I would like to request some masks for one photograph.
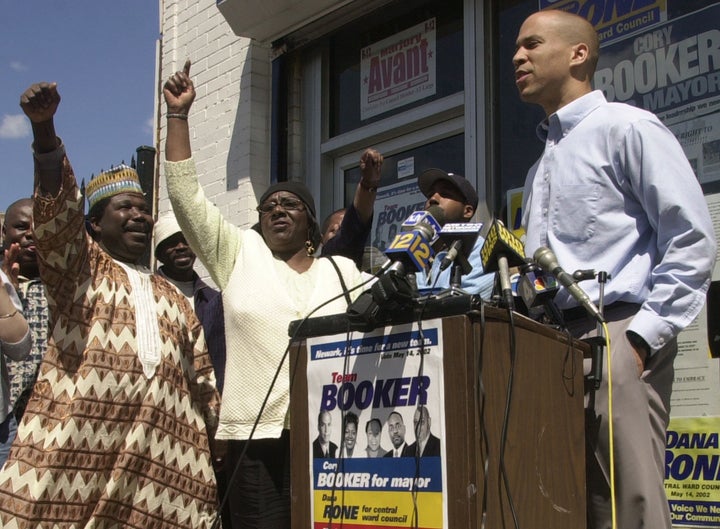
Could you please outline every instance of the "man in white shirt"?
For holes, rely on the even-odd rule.
[[[520,28],[513,60],[516,82],[522,101],[542,106],[548,118],[537,129],[546,146],[542,156],[529,171],[525,186],[523,223],[527,230],[526,255],[532,255],[540,246],[551,249],[564,270],[593,269],[607,273],[611,279],[605,287],[605,314],[610,334],[614,404],[614,417],[608,417],[607,353],[601,388],[587,396],[588,520],[590,529],[611,528],[608,423],[613,420],[617,527],[670,529],[671,520],[664,488],[665,433],[668,422],[677,334],[694,320],[704,303],[715,258],[715,236],[703,193],[678,141],[653,114],[626,104],[608,103],[600,91],[592,92],[591,83],[600,50],[595,29],[583,18],[557,9],[531,14]],[[588,317],[565,288],[555,298],[574,336],[582,338],[595,334],[596,322]],[[592,301],[599,303],[599,285],[589,282],[583,286]]]

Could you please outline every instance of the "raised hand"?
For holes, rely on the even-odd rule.
[[[377,151],[369,147],[363,154],[360,159],[361,179],[360,183],[363,188],[368,189],[376,189],[379,185],[381,178],[381,173],[383,162],[383,156]]]
[[[32,123],[42,123],[53,119],[61,99],[57,89],[57,83],[40,82],[32,85],[21,95],[20,102],[20,106]]]
[[[190,72],[191,62],[188,58],[185,63],[182,71],[179,71],[172,75],[165,83],[163,89],[163,94],[167,104],[167,109],[168,113],[188,114],[195,97],[195,92],[194,85],[190,77]]]
[[[4,250],[4,258],[2,264],[2,269],[12,284],[17,289],[19,286],[19,280],[20,266],[18,260],[20,252],[20,243],[12,243],[9,247]]]

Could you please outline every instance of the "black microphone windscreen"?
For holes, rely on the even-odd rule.
[[[441,227],[446,224],[446,218],[444,210],[438,205],[434,205],[429,207],[426,211],[432,215]]]

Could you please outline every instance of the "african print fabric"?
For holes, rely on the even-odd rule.
[[[36,197],[34,216],[41,277],[46,286],[50,313],[48,348],[8,460],[0,473],[0,528],[131,528],[144,529],[209,528],[215,518],[216,490],[205,423],[215,427],[218,403],[210,359],[207,355],[201,326],[186,300],[170,283],[152,274],[150,278],[160,339],[160,360],[151,377],[144,375],[138,349],[135,299],[126,271],[86,235],[81,200],[70,164],[63,155],[62,162],[63,183],[58,198]]]

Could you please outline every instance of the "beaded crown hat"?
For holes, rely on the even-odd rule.
[[[103,199],[108,198],[121,193],[132,192],[144,194],[141,187],[138,174],[134,169],[126,165],[122,164],[105,172],[101,173],[87,184],[85,191],[90,210],[98,202]]]

